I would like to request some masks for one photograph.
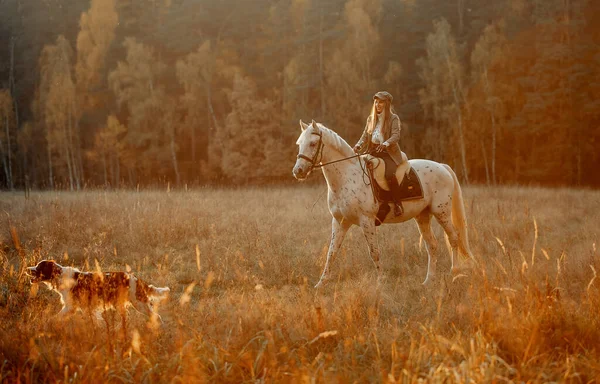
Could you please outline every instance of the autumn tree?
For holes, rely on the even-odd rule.
[[[180,122],[181,120],[178,111],[176,99],[171,96],[164,93],[159,93],[159,97],[162,97],[162,100],[158,99],[161,113],[160,118],[157,122],[168,144],[168,149],[169,157],[175,177],[176,186],[181,184],[181,176],[178,157],[179,146],[178,143],[179,132],[183,126]]]
[[[362,126],[368,114],[372,95],[377,90],[376,86],[375,59],[380,42],[377,23],[381,10],[381,1],[350,0],[344,5],[343,19],[344,26],[347,31],[347,38],[332,53],[326,65],[325,72],[327,84],[327,104],[328,115],[335,124],[333,128],[344,137],[360,135],[355,126],[349,126],[348,122],[357,122]]]
[[[121,160],[121,155],[125,147],[125,143],[123,139],[127,130],[125,126],[121,124],[115,115],[109,115],[105,125],[96,132],[94,144],[94,150],[91,154],[94,159],[102,163],[104,182],[105,186],[110,184],[115,187],[119,186],[121,174],[120,170]]]
[[[281,129],[278,117],[278,111],[272,99],[261,97],[258,92],[257,87],[250,77],[237,73],[234,79],[232,89],[229,95],[232,110],[226,118],[224,128],[218,132],[222,153],[221,170],[226,177],[236,182],[241,182],[259,178],[263,179],[283,176],[289,173],[289,168],[293,163],[293,148],[290,144],[290,134],[297,131],[285,128]]]
[[[229,134],[242,124],[257,127],[255,114],[268,109],[278,128],[268,137],[292,149],[297,118],[320,120],[351,142],[359,136],[375,92],[384,89],[394,94],[394,105],[403,122],[402,146],[410,156],[454,162],[460,176],[472,182],[600,185],[600,177],[588,170],[597,164],[600,120],[597,50],[600,34],[594,18],[600,10],[598,3],[590,0],[513,0],[490,2],[425,0],[393,1],[342,0],[172,1],[154,1],[141,8],[138,0],[47,1],[35,4],[18,0],[0,1],[0,57],[0,88],[8,89],[13,100],[10,145],[6,139],[6,124],[0,124],[4,163],[0,160],[1,185],[6,185],[6,168],[15,186],[21,185],[26,174],[39,186],[49,185],[47,180],[76,188],[84,182],[145,184],[161,179],[204,182],[220,175],[222,164],[231,162]],[[127,131],[107,140],[107,116],[114,116]],[[119,145],[118,156],[100,143],[114,139]],[[253,88],[253,103],[243,101],[242,90]],[[268,150],[266,156],[280,156]]]
[[[12,164],[14,155],[13,145],[15,133],[14,128],[14,122],[13,103],[10,91],[6,89],[1,89],[0,94],[0,155],[4,172],[6,185],[9,189],[13,189],[14,185],[13,178],[13,168]]]
[[[37,151],[34,149],[42,147],[39,135],[40,125],[34,126],[31,121],[25,121],[17,132],[17,145],[22,162],[23,177],[24,181],[35,181],[38,179],[36,175],[40,170],[41,166],[34,166],[42,162],[39,158],[43,157],[44,151]]]
[[[269,18],[269,37],[271,41],[278,41],[276,45],[270,44],[269,51],[269,58],[276,57],[280,60],[270,60],[270,69],[278,75],[282,109],[282,123],[296,125],[298,116],[314,117],[322,120],[328,117],[327,101],[328,97],[326,66],[331,50],[335,48],[335,43],[344,38],[343,26],[339,22],[339,14],[344,5],[344,0],[321,1],[307,0],[293,0],[288,2],[281,2],[271,7]]]
[[[569,178],[563,181],[580,183],[581,179],[577,163],[581,160],[581,146],[586,140],[581,130],[582,126],[580,111],[577,101],[578,96],[575,90],[584,85],[579,81],[587,75],[586,62],[581,62],[582,54],[581,49],[587,46],[583,44],[584,30],[584,12],[585,1],[574,2],[554,0],[544,1],[534,0],[532,18],[537,30],[534,46],[537,56],[528,76],[531,82],[527,89],[527,102],[524,107],[524,113],[528,116],[530,124],[546,134],[540,136],[534,133],[531,162],[535,162],[537,169],[546,169],[546,173],[554,173],[561,179],[560,175],[579,175],[577,178]],[[544,145],[539,144],[540,140],[544,140]],[[553,149],[548,152],[546,145]],[[574,152],[577,156],[569,156]]]
[[[486,178],[489,183],[496,184],[497,180],[496,171],[498,126],[498,122],[503,113],[504,103],[498,88],[503,86],[500,80],[496,76],[498,69],[497,67],[507,53],[507,42],[504,33],[504,21],[488,25],[473,49],[471,56],[471,66],[473,87],[480,87],[484,97],[480,100],[472,97],[474,108],[480,107],[489,115],[489,120],[479,122],[481,127],[491,126],[489,131],[483,128],[480,132],[486,171]],[[490,167],[488,172],[487,149],[488,136],[490,143]]]
[[[50,185],[54,186],[54,167],[66,166],[70,189],[81,188],[81,183],[79,158],[77,156],[77,138],[75,128],[76,92],[72,74],[72,67],[73,51],[68,41],[61,35],[57,39],[55,44],[44,47],[40,60],[41,75],[40,86],[40,106],[46,131],[49,177]]]
[[[172,112],[175,103],[170,100],[171,96],[167,95],[164,87],[160,83],[160,78],[166,68],[164,64],[156,58],[152,49],[132,38],[127,38],[124,43],[127,52],[125,61],[120,61],[115,70],[109,74],[109,83],[117,99],[118,105],[126,109],[128,114],[127,126],[128,128],[126,137],[128,150],[132,152],[132,156],[125,156],[133,162],[129,164],[130,171],[140,170],[145,176],[151,174],[153,170],[163,174],[166,172],[165,164],[171,164],[173,170],[177,179],[179,178],[179,170],[176,157],[172,152],[178,150],[174,144],[175,138],[174,123],[175,116]]]
[[[210,127],[219,127],[213,106],[211,85],[215,63],[214,53],[210,40],[206,40],[200,45],[196,51],[177,61],[176,66],[177,78],[184,89],[184,93],[181,97],[181,106],[184,111],[185,117],[184,124],[189,131],[189,137],[191,142],[192,162],[195,163],[197,159],[198,139],[203,140],[200,144],[200,152],[207,155],[210,142],[211,131]],[[202,115],[202,111],[206,111],[206,116]]]
[[[118,23],[118,15],[115,10],[115,0],[91,0],[90,10],[81,14],[80,21],[80,31],[77,37],[76,47],[77,49],[77,61],[75,67],[75,75],[78,92],[80,98],[90,104],[90,92],[93,87],[97,87],[102,81],[101,76],[101,71],[104,65],[106,54],[115,37],[115,30]],[[82,102],[82,107],[86,103]]]
[[[419,93],[423,108],[431,114],[435,122],[441,130],[445,127],[456,128],[457,132],[462,174],[467,184],[469,180],[466,155],[466,145],[464,135],[464,126],[463,109],[465,102],[464,69],[456,42],[451,32],[450,24],[443,18],[434,22],[434,31],[427,37],[426,46],[426,56],[417,61],[421,69],[420,74],[425,86]],[[440,140],[436,145],[443,158],[445,154],[443,148],[448,145],[448,137],[443,134],[431,140]]]

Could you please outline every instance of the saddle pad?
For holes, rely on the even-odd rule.
[[[400,187],[400,196],[399,196],[401,200],[408,200],[422,198],[423,196],[423,192],[420,180],[418,176],[412,167],[411,167],[408,175],[405,176]]]
[[[423,191],[420,179],[412,167],[410,168],[409,174],[404,177],[399,189],[399,196],[395,196],[401,201],[423,198]],[[392,192],[382,189],[374,179],[371,171],[370,170],[371,181],[377,200],[381,202],[392,202],[396,199],[392,199]]]

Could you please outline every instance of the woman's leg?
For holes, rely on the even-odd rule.
[[[399,217],[403,212],[402,202],[399,197],[400,191],[400,187],[396,175],[397,166],[391,157],[388,153],[384,153],[381,157],[385,162],[386,165],[385,170],[385,177],[391,192],[393,202],[395,203],[394,214]]]

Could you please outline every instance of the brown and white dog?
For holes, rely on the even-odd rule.
[[[124,272],[84,272],[72,267],[64,267],[52,260],[42,260],[35,266],[27,268],[27,274],[30,278],[31,283],[44,283],[51,289],[60,294],[63,307],[58,315],[65,315],[73,312],[78,309],[84,311],[93,311],[97,316],[108,309],[115,309],[124,315],[127,307],[131,305],[150,316],[154,314],[160,318],[155,310],[156,304],[165,299],[171,289],[167,287],[161,288],[150,285],[130,273]]]

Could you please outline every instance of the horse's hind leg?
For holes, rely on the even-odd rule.
[[[425,243],[425,247],[428,257],[427,275],[423,283],[424,285],[429,283],[434,275],[435,275],[437,262],[437,251],[438,245],[437,240],[431,228],[431,219],[432,215],[428,212],[424,212],[415,217],[420,233]]]
[[[449,244],[448,250],[450,254],[451,264],[451,270],[453,273],[457,273],[458,269],[454,262],[454,251],[459,252],[458,247],[458,234],[452,222],[450,209],[449,204],[447,210],[442,210],[434,213],[434,215],[439,224],[441,225],[446,235],[446,239]]]
[[[330,271],[330,267],[333,262],[346,234],[351,225],[343,220],[339,221],[335,218],[332,218],[332,232],[330,244],[325,265],[322,275],[319,281],[315,286],[316,289],[323,285],[326,280],[328,279]]]

